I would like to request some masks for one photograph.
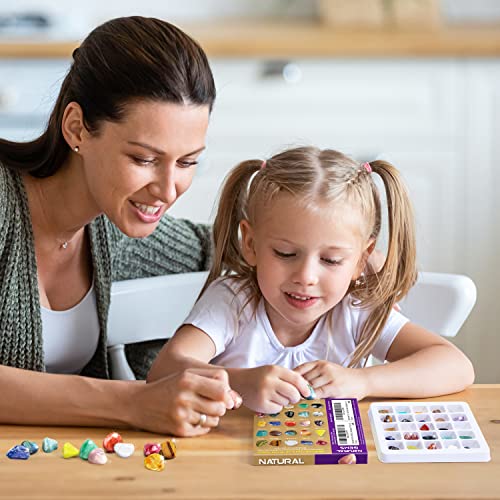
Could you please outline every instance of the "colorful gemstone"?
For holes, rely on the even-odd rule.
[[[324,425],[324,421],[322,420],[315,420],[314,423],[316,426],[322,426]]]
[[[406,419],[402,419],[401,422],[407,423],[412,421],[411,420],[404,418]]]
[[[48,453],[50,453],[58,449],[58,441],[48,437],[43,438],[42,447],[43,452]]]
[[[316,443],[316,444],[321,446],[329,444],[326,442],[328,441],[322,440],[318,440]]]
[[[257,424],[258,427],[264,427],[266,424],[266,422],[264,421],[258,421]]]
[[[103,465],[107,463],[108,459],[104,450],[105,449],[99,448],[93,448],[95,449],[91,450],[88,456],[88,461],[89,463],[99,465]]]
[[[323,407],[323,404],[319,403],[313,403],[310,405],[314,408],[319,408]]]
[[[294,446],[298,444],[298,441],[296,440],[285,440],[285,445],[290,446]]]
[[[66,459],[75,457],[79,455],[79,449],[77,448],[72,444],[68,442],[65,442],[63,446],[63,457]]]
[[[114,447],[114,452],[121,458],[127,458],[134,454],[135,450],[135,448],[134,444],[130,443],[116,443]]]
[[[263,430],[259,430],[258,432],[257,430],[256,436],[258,437],[262,437],[267,436],[268,432],[269,431]]]
[[[6,455],[9,459],[20,460],[27,460],[30,456],[30,452],[28,448],[22,445],[17,445],[13,447],[6,453]]]
[[[427,426],[429,425],[423,424],[420,428],[420,430],[425,431],[427,431],[431,429]]]
[[[404,435],[404,439],[407,440],[418,440],[418,435],[417,433],[413,433],[409,432],[411,433],[405,433]]]
[[[386,415],[383,420],[383,422],[393,422],[393,420],[391,416],[390,415]]]
[[[261,447],[267,444],[269,442],[266,440],[259,440],[256,442],[256,446],[259,447]]]
[[[427,447],[427,449],[432,450],[437,449],[437,447],[436,443],[430,443]]]
[[[300,403],[298,406],[301,408],[308,408],[309,406],[309,404],[307,403]]]
[[[307,440],[301,440],[300,444],[301,443],[303,445],[313,445],[313,441]]]
[[[443,422],[446,420],[443,418],[438,418],[434,420],[437,422]]]
[[[266,414],[261,412],[257,412],[256,415],[257,417],[261,418],[266,416]]]
[[[306,418],[309,417],[309,412],[307,411],[303,411],[298,413],[298,416],[302,418]]]
[[[472,439],[472,437],[467,435],[459,435],[459,438],[462,439]]]
[[[280,431],[274,430],[269,433],[271,436],[275,436],[276,437],[280,436],[283,433]]]
[[[321,417],[325,415],[324,414],[322,411],[315,411],[314,413],[313,411],[313,416],[317,417]]]
[[[281,413],[278,413],[280,412],[276,413],[269,414],[269,417],[275,418],[276,417]]]
[[[293,436],[297,435],[297,432],[294,430],[287,430],[286,432],[285,430],[285,435],[289,436]]]
[[[300,425],[306,427],[310,425],[311,424],[310,420],[302,420],[304,421],[300,421]]]
[[[311,435],[311,431],[306,429],[304,429],[300,431],[300,434],[303,436],[309,436]]]
[[[269,442],[270,447],[271,446],[278,447],[282,445],[282,441],[280,440],[273,440]]]
[[[420,449],[418,447],[413,445],[409,445],[408,447],[407,445],[407,449],[412,450],[416,450]]]
[[[385,439],[388,440],[394,440],[396,439],[392,436],[386,436]]]
[[[325,434],[326,430],[322,429],[316,429],[315,431],[317,435],[321,437]]]
[[[434,440],[438,438],[434,435],[424,435],[423,434],[422,439],[427,440]]]
[[[164,470],[165,466],[165,458],[161,455],[158,453],[152,453],[144,458],[144,463],[145,467],[149,470],[156,471],[160,471]]]
[[[389,410],[383,409],[379,410],[379,413],[382,414],[386,414],[390,413]]]
[[[161,445],[161,450],[162,454],[166,460],[174,459],[176,457],[177,453],[177,448],[175,439],[165,440]]]
[[[449,429],[445,427],[440,427],[442,428],[438,428],[438,430],[443,431],[449,430]]]
[[[143,448],[143,453],[146,457],[154,453],[161,453],[161,445],[158,443],[146,443]]]
[[[284,413],[286,417],[291,418],[293,417],[295,413],[293,412],[295,411],[287,411]]]
[[[284,424],[285,426],[292,427],[296,426],[296,422],[292,421],[285,421]]]
[[[384,430],[388,431],[396,431],[396,427],[389,427]]]
[[[90,439],[86,439],[88,440],[85,440],[80,449],[79,456],[84,460],[88,460],[89,455],[92,450],[98,448],[98,446]]]
[[[465,421],[466,419],[467,418],[463,415],[460,415],[453,417],[453,420],[456,421]]]
[[[39,450],[39,446],[34,442],[28,441],[30,440],[26,440],[22,442],[21,445],[26,447],[27,448],[28,448],[30,455],[36,454]]]
[[[443,412],[439,409],[436,409],[432,410],[432,413],[441,413]]]
[[[281,424],[281,422],[279,421],[269,421],[269,425],[276,426],[280,426]]]
[[[313,389],[312,385],[308,384],[308,387],[310,391],[310,395],[307,397],[304,398],[308,400],[312,400],[316,399],[316,394],[314,388]]]
[[[113,453],[114,451],[114,445],[120,442],[124,442],[122,437],[119,433],[115,432],[111,432],[104,438],[103,443],[103,448],[106,452]]]
[[[294,407],[294,405],[287,405],[283,407],[286,409],[293,409]]]
[[[400,450],[400,448],[396,446],[392,445],[388,447],[388,449],[393,451],[398,450]]]

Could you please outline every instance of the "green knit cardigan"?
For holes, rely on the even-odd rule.
[[[89,231],[100,334],[98,347],[92,359],[82,371],[82,375],[109,379],[106,345],[106,330],[112,281],[202,270],[208,268],[210,257],[210,227],[164,216],[153,234],[143,239],[136,239],[125,236],[104,216],[99,216],[87,227]],[[40,304],[37,276],[37,268],[30,214],[23,182],[19,174],[0,164],[0,364],[20,368],[39,371],[45,371],[44,361]],[[130,365],[139,378],[144,378],[162,343],[155,342],[127,346],[127,355]]]

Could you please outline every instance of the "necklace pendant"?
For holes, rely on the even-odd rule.
[[[66,249],[68,246],[68,241],[66,241],[62,243],[60,247],[62,249]]]

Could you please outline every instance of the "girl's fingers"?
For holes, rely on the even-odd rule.
[[[314,361],[312,362],[308,362],[303,364],[296,367],[293,371],[303,376],[304,376],[316,366],[318,364]]]

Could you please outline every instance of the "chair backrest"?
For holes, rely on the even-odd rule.
[[[111,302],[108,323],[108,351],[110,355],[112,377],[122,379],[135,379],[134,375],[127,362],[124,350],[126,344],[171,337],[189,313],[207,277],[207,272],[197,272],[123,281],[113,283],[111,293]],[[442,336],[452,337],[456,335],[469,314],[476,300],[476,287],[470,278],[460,275],[424,272],[419,274],[418,281],[405,299],[401,302],[402,312],[413,321]]]
[[[111,291],[111,301],[108,322],[108,350],[111,360],[111,374],[113,378],[133,380],[135,377],[126,360],[124,349],[126,344],[171,337],[182,323],[190,311],[207,277],[208,272],[194,272],[122,281],[113,283]]]

